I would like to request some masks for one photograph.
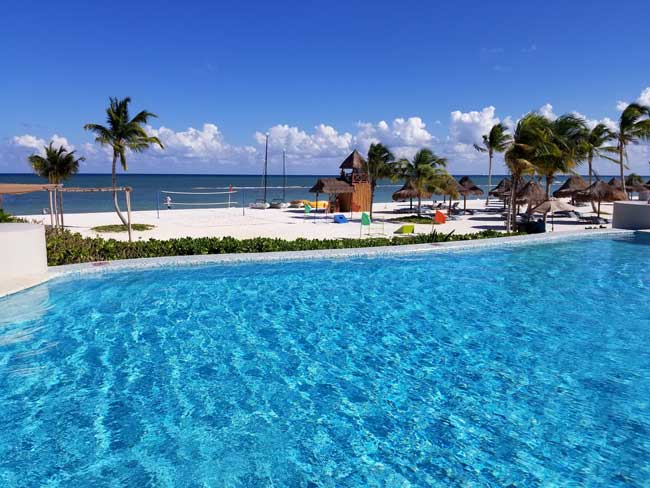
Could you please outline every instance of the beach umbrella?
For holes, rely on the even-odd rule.
[[[567,197],[571,197],[572,199],[574,193],[578,191],[585,190],[589,185],[581,176],[577,175],[570,175],[567,179],[561,186],[559,189],[553,192],[553,196],[558,198]]]
[[[463,176],[458,182],[458,193],[463,195],[464,203],[464,211],[466,211],[466,201],[468,195],[483,195],[484,191],[476,185],[474,183],[469,176]]]
[[[623,200],[627,200],[627,195],[620,189],[601,180],[598,180],[586,189],[575,193],[573,198],[577,201],[589,201],[598,202],[597,216],[600,216],[600,211],[601,201],[610,202]]]
[[[410,208],[413,209],[413,198],[429,198],[432,196],[432,192],[422,191],[418,190],[413,182],[410,180],[404,184],[402,188],[393,193],[392,198],[393,201],[399,201],[409,199],[410,201]]]
[[[554,213],[560,211],[576,211],[577,209],[573,206],[569,204],[562,201],[552,198],[543,202],[534,208],[531,213],[535,213],[535,212],[544,214],[551,213],[552,230],[554,230]]]

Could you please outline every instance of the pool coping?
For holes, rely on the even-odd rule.
[[[271,252],[172,256],[93,262],[49,267],[47,275],[37,281],[22,287],[14,286],[6,290],[0,290],[0,298],[39,285],[56,278],[132,270],[138,270],[177,266],[195,266],[215,264],[235,264],[261,262],[301,261],[313,259],[341,259],[365,257],[395,256],[428,253],[470,250],[475,249],[539,244],[574,239],[586,239],[612,235],[633,235],[638,231],[618,229],[594,229],[589,232],[581,231],[572,231],[460,241],[420,244],[339,249]]]

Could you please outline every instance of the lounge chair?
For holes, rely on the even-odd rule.
[[[415,226],[412,224],[405,224],[398,228],[394,233],[395,234],[399,235],[414,234],[415,232]]]

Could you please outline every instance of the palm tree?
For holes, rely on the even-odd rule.
[[[84,157],[75,158],[75,151],[69,151],[62,145],[56,149],[50,141],[49,145],[44,147],[45,155],[42,156],[35,154],[29,156],[28,161],[35,173],[39,176],[47,179],[50,184],[58,184],[75,174],[79,171],[79,163],[86,160]]]
[[[627,158],[627,147],[631,144],[638,144],[641,140],[650,140],[650,107],[636,103],[632,103],[625,108],[621,114],[615,136],[617,143],[616,149],[619,157],[618,163],[620,166],[620,176],[622,183],[622,190],[627,194],[624,175],[625,161]]]
[[[612,159],[604,152],[611,152],[612,148],[605,146],[608,142],[615,138],[615,133],[602,123],[599,123],[590,129],[585,128],[582,138],[582,147],[583,156],[586,160],[588,165],[588,186],[592,186],[593,172],[593,161],[595,157],[599,158]],[[596,203],[592,201],[592,208],[595,213],[596,210]]]
[[[584,155],[585,149],[583,142],[583,137],[587,129],[584,119],[572,114],[565,114],[552,121],[546,119],[546,126],[537,131],[538,138],[535,153],[531,160],[538,174],[545,178],[546,186],[545,190],[546,198],[550,198],[550,192],[556,173],[570,173]]]
[[[491,189],[492,163],[494,154],[504,152],[509,146],[512,141],[512,136],[507,134],[508,128],[504,123],[498,123],[493,125],[488,134],[482,136],[483,141],[482,145],[474,144],[475,149],[480,152],[487,152],[489,160],[488,173],[488,190],[486,193],[486,206],[489,202],[489,192]]]
[[[459,190],[458,192],[459,185],[455,178],[445,170],[439,170],[438,174],[429,182],[429,190],[435,193],[449,196],[448,211],[448,215],[451,215],[452,209],[452,202],[454,198],[459,198]]]
[[[393,176],[393,168],[394,156],[387,147],[380,143],[372,143],[369,148],[366,165],[366,169],[371,187],[370,210],[370,216],[372,220],[374,198],[374,194],[378,180]]]
[[[143,127],[151,117],[158,117],[152,113],[143,110],[130,119],[128,106],[132,99],[128,97],[120,100],[111,96],[109,106],[106,110],[108,125],[86,124],[83,128],[96,134],[95,141],[103,145],[111,147],[113,151],[112,166],[112,187],[116,189],[116,164],[119,157],[123,169],[127,172],[126,151],[143,152],[153,144],[157,144],[160,148],[165,148],[159,139],[148,135]],[[113,191],[114,208],[123,224],[127,226],[127,221],[120,211],[117,199],[117,192]]]
[[[402,159],[393,163],[393,178],[399,178],[411,183],[416,189],[418,193],[418,216],[421,212],[421,204],[422,194],[427,193],[428,189],[431,185],[443,172],[446,173],[442,168],[446,167],[447,159],[438,156],[429,149],[420,149],[410,162],[408,159]]]
[[[533,161],[539,145],[540,134],[544,134],[548,127],[548,119],[541,115],[536,113],[529,113],[519,120],[513,136],[513,142],[510,147],[506,150],[504,157],[506,165],[511,175],[510,202],[508,212],[508,217],[506,223],[506,229],[509,233],[516,225],[516,197],[519,185],[524,175],[534,171]]]
[[[53,147],[53,141],[49,145],[44,147],[45,152],[44,156],[34,154],[28,157],[28,161],[35,173],[39,176],[47,179],[49,184],[59,184],[79,171],[79,163],[86,159],[83,157],[75,158],[75,151],[69,151],[62,145],[57,148]],[[58,205],[56,199],[56,192],[54,195],[54,202],[60,209],[60,224],[63,228],[63,196],[62,192],[58,192]]]

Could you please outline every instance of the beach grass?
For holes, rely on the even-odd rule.
[[[128,231],[127,226],[122,224],[115,224],[113,225],[105,225],[93,227],[92,226],[91,230],[99,233],[105,233],[126,232]],[[133,231],[145,231],[150,230],[155,228],[155,225],[145,224],[141,224],[135,223],[131,225]]]

